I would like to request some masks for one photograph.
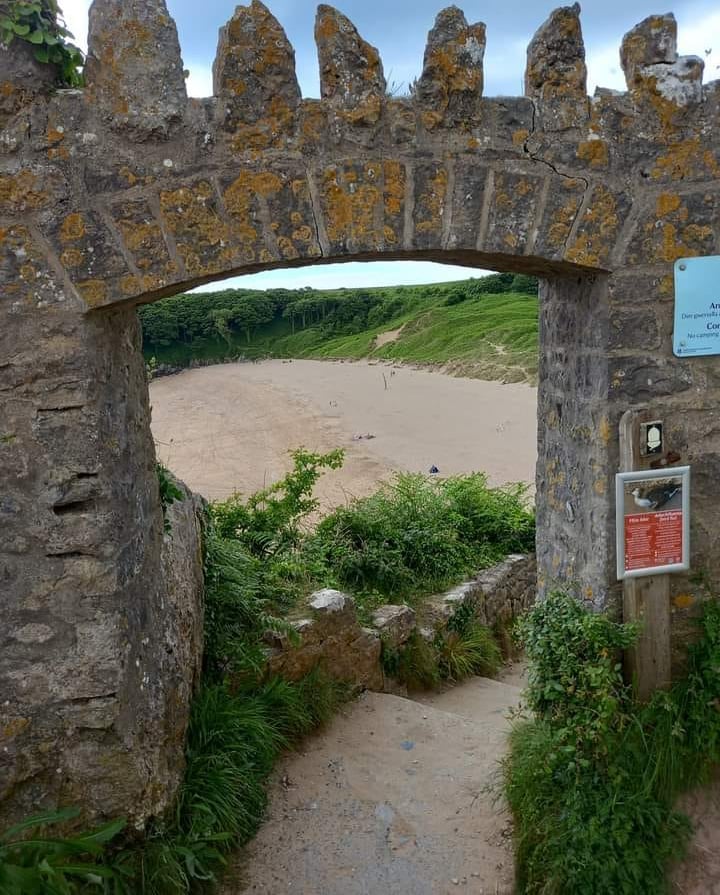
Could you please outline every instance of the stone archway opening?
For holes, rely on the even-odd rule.
[[[344,468],[322,477],[317,493],[325,511],[346,502],[351,496],[365,496],[397,472],[426,473],[435,465],[444,476],[484,472],[494,487],[519,481],[534,490],[537,443],[538,300],[536,283],[514,277],[479,279],[486,271],[437,265],[370,264],[292,269],[287,277],[269,274],[232,280],[140,310],[144,355],[154,377],[150,389],[153,434],[159,459],[195,491],[210,499],[225,499],[236,490],[246,495],[272,484],[290,470],[290,450],[300,446],[323,453],[341,446],[346,452]],[[165,378],[189,366],[194,368],[179,377]],[[224,362],[220,369],[204,368]]]
[[[677,57],[675,18],[652,16],[626,36],[621,53],[629,91],[588,96],[578,6],[556,10],[530,42],[524,98],[482,97],[484,30],[453,7],[442,12],[429,36],[422,77],[412,98],[388,97],[380,56],[340,12],[321,5],[316,24],[323,99],[303,100],[295,76],[293,51],[279,23],[259,0],[238,9],[222,33],[215,69],[215,97],[188,101],[177,32],[163,0],[94,0],[84,91],[48,91],[48,73],[15,46],[0,50],[2,81],[0,164],[0,403],[0,572],[7,623],[0,663],[1,797],[11,817],[38,803],[85,802],[89,815],[128,815],[138,823],[164,809],[176,787],[190,690],[198,656],[193,637],[199,614],[197,589],[170,592],[144,373],[135,306],[197,285],[247,271],[349,260],[422,258],[542,277],[537,549],[541,588],[558,579],[573,582],[600,609],[615,599],[612,481],[619,462],[618,423],[625,410],[650,406],[663,418],[674,450],[695,467],[694,564],[712,576],[719,570],[714,538],[720,450],[717,359],[687,361],[671,355],[674,261],[716,251],[720,155],[714,128],[720,96],[717,82],[703,87],[701,60]],[[671,596],[685,595],[691,584],[678,575]]]

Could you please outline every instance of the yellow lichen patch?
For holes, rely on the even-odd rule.
[[[30,719],[23,717],[17,717],[12,719],[7,723],[3,725],[2,731],[0,731],[0,740],[7,741],[12,740],[24,731],[30,724]]]
[[[581,142],[578,146],[577,154],[578,158],[589,163],[592,168],[607,168],[609,161],[609,154],[607,141],[597,139]]]
[[[139,279],[133,275],[127,275],[120,279],[120,289],[124,296],[133,296],[143,292],[143,287]]]
[[[283,236],[278,239],[278,246],[283,257],[287,260],[293,260],[300,257],[299,253],[291,239]]]
[[[78,213],[72,213],[66,217],[61,226],[60,231],[60,238],[63,243],[73,242],[83,239],[86,234],[86,227],[82,214]]]
[[[608,417],[602,417],[598,426],[598,432],[603,444],[608,445],[610,441],[612,432]]]
[[[384,161],[383,166],[384,192],[385,226],[384,231],[385,241],[392,244],[399,242],[399,231],[403,228],[404,218],[403,213],[406,182],[405,167],[400,162],[392,161]]]
[[[47,204],[50,198],[47,191],[39,188],[39,178],[30,171],[24,170],[15,175],[0,174],[0,208],[11,213],[20,212],[30,209],[37,209]]]
[[[516,131],[512,135],[512,139],[513,145],[518,146],[523,146],[529,137],[531,133],[526,129],[521,129]]]
[[[77,284],[78,291],[85,302],[92,308],[98,307],[104,304],[107,299],[107,287],[104,281],[95,279],[82,282]]]
[[[334,15],[325,15],[318,21],[316,29],[316,39],[329,40],[339,32],[339,28],[337,20]]]
[[[442,123],[444,118],[443,113],[431,111],[423,111],[420,116],[420,119],[423,125],[428,131],[432,131]]]
[[[695,598],[694,594],[684,593],[676,596],[673,599],[674,606],[678,609],[683,610],[690,608],[695,602]]]
[[[681,204],[681,198],[676,194],[668,193],[664,193],[657,197],[656,207],[657,213],[660,217],[664,217],[678,209]]]
[[[605,479],[597,479],[593,485],[593,489],[596,494],[601,497],[605,497],[607,490],[607,483]]]
[[[659,285],[659,294],[663,296],[670,296],[674,294],[674,278],[672,275],[668,275],[663,277]]]
[[[60,258],[62,265],[66,268],[75,268],[81,266],[85,257],[84,252],[78,249],[72,248],[71,249],[67,249],[61,253]]]
[[[200,181],[194,185],[160,193],[161,211],[169,229],[173,235],[179,252],[190,274],[204,274],[218,271],[230,266],[235,253],[229,229],[215,209],[216,199],[212,185],[206,181]]]
[[[425,190],[420,194],[416,203],[417,207],[416,228],[416,233],[439,233],[442,228],[442,221],[445,204],[447,200],[448,172],[443,168],[439,167],[431,178],[427,181]]]
[[[376,217],[382,206],[382,162],[355,165],[350,163],[341,169],[333,167],[327,170],[323,177],[323,203],[328,237],[332,242],[351,243],[358,248],[379,248],[381,240],[376,225]]]
[[[59,128],[49,125],[46,134],[47,141],[51,145],[58,143],[65,139],[65,133],[63,128]]]
[[[565,256],[570,262],[596,267],[606,264],[612,249],[619,225],[617,201],[611,192],[601,184],[595,188],[590,206],[586,210],[573,245],[566,250]]]
[[[245,170],[238,177],[223,193],[223,201],[227,210],[232,217],[234,226],[238,237],[245,246],[255,244],[258,238],[258,233],[254,223],[255,182],[258,175],[254,172]]]
[[[682,180],[703,175],[710,179],[714,179],[720,176],[720,166],[715,155],[711,150],[703,148],[700,136],[677,142],[671,143],[665,152],[657,157],[651,175],[654,179]]]

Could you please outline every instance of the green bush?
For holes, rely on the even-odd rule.
[[[666,879],[668,862],[683,855],[690,832],[690,822],[673,808],[678,793],[701,782],[720,755],[720,605],[714,599],[705,604],[700,642],[689,650],[689,674],[668,692],[658,693],[648,705],[638,705],[621,679],[617,650],[629,646],[638,630],[589,612],[567,594],[557,593],[533,609],[520,629],[532,665],[527,699],[536,716],[517,724],[512,733],[510,753],[504,765],[505,789],[515,820],[519,893],[618,894],[657,895],[668,890]]]
[[[525,506],[522,488],[490,489],[484,475],[477,474],[443,480],[431,479],[415,474],[404,474],[369,497],[359,499],[327,516],[319,525],[314,540],[334,577],[342,584],[362,593],[385,597],[413,599],[441,588],[513,552],[532,550],[534,545],[534,516]]]

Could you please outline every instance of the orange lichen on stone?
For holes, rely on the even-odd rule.
[[[447,197],[448,175],[446,168],[439,167],[434,175],[427,183],[427,189],[419,196],[418,203],[422,212],[416,221],[416,233],[440,232],[442,228],[442,220]]]
[[[643,223],[639,226],[630,246],[628,257],[632,263],[651,263],[657,259],[671,263],[682,257],[693,257],[710,253],[714,245],[714,232],[710,223],[701,223],[705,219],[711,219],[715,213],[715,198],[710,194],[704,197],[703,205],[699,205],[695,198],[692,211],[679,195],[668,192],[657,197],[654,212],[646,216]]]
[[[586,209],[573,245],[566,250],[565,256],[568,261],[593,267],[599,267],[607,263],[620,225],[617,200],[613,194],[604,186],[596,185],[590,206]]]
[[[655,180],[665,179],[674,180],[682,180],[700,175],[712,179],[720,178],[720,165],[714,153],[702,145],[701,138],[698,136],[678,142],[670,143],[665,153],[657,156],[651,175]]]
[[[89,307],[94,308],[101,306],[106,302],[108,293],[106,284],[103,280],[94,279],[82,282],[77,284],[78,291],[83,299]]]
[[[529,137],[531,133],[526,129],[521,129],[516,131],[512,135],[512,139],[513,145],[518,146],[523,146]]]
[[[64,243],[78,241],[84,238],[86,234],[86,226],[82,214],[78,213],[72,213],[65,218],[59,232],[61,241]]]
[[[581,142],[578,146],[577,154],[578,158],[589,163],[592,168],[607,168],[609,161],[609,154],[607,141],[598,139]]]
[[[399,242],[404,224],[404,206],[406,183],[406,174],[404,165],[396,161],[384,161],[383,166],[384,196],[385,224],[383,232],[386,242],[394,245]]]
[[[657,199],[657,213],[660,217],[664,217],[680,208],[681,200],[677,194],[667,193],[662,193]]]
[[[231,265],[235,254],[229,229],[215,209],[216,199],[214,189],[208,181],[201,181],[193,185],[160,193],[160,207],[168,228],[173,235],[179,252],[189,273],[195,275],[211,273]]]
[[[22,170],[17,174],[0,174],[0,208],[11,213],[16,213],[40,208],[46,205],[50,200],[50,196],[47,190],[41,189],[39,177],[29,170]]]

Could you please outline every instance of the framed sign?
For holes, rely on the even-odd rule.
[[[675,311],[673,348],[675,356],[682,357],[720,355],[720,255],[706,257],[682,258],[675,262]]]
[[[616,477],[617,570],[618,580],[688,570],[690,555],[689,519],[690,501],[690,467],[678,467],[654,471],[620,472]]]

